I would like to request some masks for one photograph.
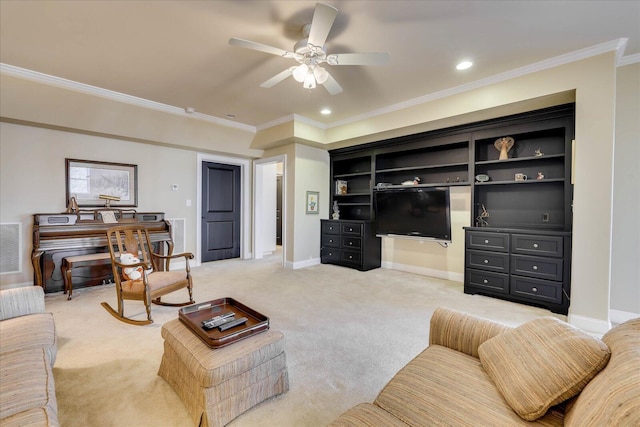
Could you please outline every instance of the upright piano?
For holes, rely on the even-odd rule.
[[[44,287],[45,292],[55,292],[64,290],[64,283],[61,266],[64,257],[109,251],[107,243],[106,229],[118,224],[102,222],[101,210],[87,210],[74,213],[34,214],[32,262],[34,270],[34,284]],[[139,222],[148,229],[155,252],[170,255],[173,251],[173,243],[171,237],[171,224],[165,218],[163,213],[147,213],[109,209],[114,212],[118,222]],[[77,288],[103,284],[113,281],[111,265],[78,268],[74,273],[73,286]]]

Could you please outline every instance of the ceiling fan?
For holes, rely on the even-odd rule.
[[[344,53],[328,54],[324,45],[338,12],[337,8],[317,2],[311,24],[306,24],[303,28],[303,34],[305,38],[296,43],[292,52],[271,46],[251,41],[235,38],[229,40],[230,45],[251,49],[295,60],[300,64],[288,68],[264,82],[259,86],[266,88],[272,87],[292,75],[296,81],[303,83],[303,88],[312,89],[316,87],[316,83],[322,84],[331,95],[339,94],[343,89],[327,70],[319,65],[324,63],[331,65],[380,65],[386,63],[391,56],[387,53]]]

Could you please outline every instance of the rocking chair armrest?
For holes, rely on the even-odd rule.
[[[188,259],[194,259],[194,257],[193,253],[192,253],[184,252],[186,253],[174,254],[170,256],[168,255],[162,255],[154,253],[153,252],[153,256],[158,258],[165,259],[169,259],[180,258],[184,257]]]
[[[113,260],[115,261],[112,261],[115,265],[121,268],[125,268],[142,267],[146,270],[150,269],[151,267],[150,263],[142,262],[135,263],[131,264],[124,264],[118,261]]]

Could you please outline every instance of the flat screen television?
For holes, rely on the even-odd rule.
[[[386,237],[409,237],[438,240],[451,242],[450,197],[449,187],[422,187],[408,186],[406,187],[385,188],[375,190],[373,195],[376,235]]]

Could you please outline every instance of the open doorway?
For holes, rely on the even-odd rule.
[[[255,259],[261,259],[267,255],[279,254],[281,264],[285,266],[286,251],[286,155],[282,155],[254,161],[254,237],[253,251]]]

